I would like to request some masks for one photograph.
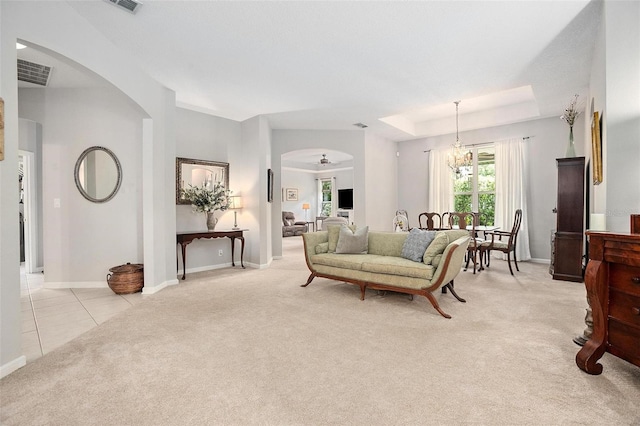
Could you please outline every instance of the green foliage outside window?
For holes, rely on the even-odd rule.
[[[477,187],[477,192],[478,204],[477,208],[473,208],[473,179],[475,175],[473,168],[468,168],[465,174],[458,177],[454,180],[454,210],[460,212],[465,212],[478,211],[480,214],[480,225],[494,225],[495,217],[495,161],[492,148],[487,148],[480,153],[480,157],[477,162],[478,166],[477,175],[478,182]]]
[[[332,188],[332,184],[331,180],[322,180],[322,202],[320,216],[330,216],[332,212],[331,206]]]

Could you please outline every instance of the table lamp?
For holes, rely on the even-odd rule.
[[[234,210],[234,225],[232,229],[234,230],[238,230],[239,228],[237,224],[237,210],[241,209],[242,207],[242,200],[241,196],[237,195],[231,195],[229,198],[230,203],[228,208]]]
[[[305,218],[308,223],[308,211],[310,208],[310,204],[308,203],[303,203],[302,208],[304,211],[305,209]]]

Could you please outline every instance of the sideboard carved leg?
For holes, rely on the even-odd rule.
[[[591,337],[576,355],[576,363],[579,368],[590,374],[597,375],[602,373],[603,366],[597,362],[605,352],[606,336],[606,329],[605,318],[608,301],[608,293],[606,287],[597,285],[598,280],[605,280],[607,273],[607,265],[600,261],[591,259],[588,264],[585,275],[585,284],[587,291],[587,298],[592,311],[593,323],[593,333]]]

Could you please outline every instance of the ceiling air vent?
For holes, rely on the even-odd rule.
[[[43,86],[47,86],[50,74],[52,68],[49,66],[39,64],[20,59],[18,59],[17,62],[18,80]]]
[[[140,6],[142,6],[142,3],[138,1],[134,0],[104,0],[123,9],[131,13],[136,13]]]
[[[360,123],[354,123],[353,125],[355,126],[363,129],[368,127],[368,125],[358,122]]]

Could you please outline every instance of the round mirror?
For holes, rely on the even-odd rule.
[[[120,187],[122,178],[122,171],[119,161],[113,152],[106,148],[98,146],[94,146],[87,149],[82,153],[76,163],[74,174],[75,182],[78,189],[83,196],[90,201],[98,203],[105,202],[114,197]]]

